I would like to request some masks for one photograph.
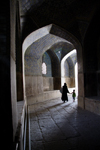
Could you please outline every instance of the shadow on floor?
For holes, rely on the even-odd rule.
[[[93,150],[100,149],[100,118],[99,116],[85,110],[83,110],[77,107],[77,102],[72,102],[72,100],[69,96],[69,102],[63,103],[60,98],[58,99],[47,101],[40,104],[36,104],[31,106],[29,106],[30,118],[30,125],[31,143],[31,150],[80,150]]]

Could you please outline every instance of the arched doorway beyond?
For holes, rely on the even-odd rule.
[[[73,90],[73,87],[76,91],[78,97],[78,75],[77,60],[77,52],[75,48],[74,50],[73,50],[63,57],[62,61],[61,62],[61,84],[63,87],[64,83],[67,83],[68,88],[72,88]]]
[[[69,46],[68,52],[67,53],[71,51],[73,49],[77,49],[77,53],[78,71],[78,86],[81,87],[81,91],[79,87],[78,94],[78,105],[83,108],[84,106],[84,86],[83,69],[82,50],[81,46],[79,42],[73,35],[59,27],[55,25],[51,24],[51,25],[46,26],[33,32],[24,40],[23,45],[23,62],[24,62],[25,60],[25,65],[24,67],[24,63],[23,64],[23,78],[25,84],[24,88],[26,91],[24,94],[24,95],[29,96],[33,96],[35,100],[29,102],[32,103],[42,100],[42,101],[47,99],[48,97],[49,96],[44,96],[43,89],[43,81],[41,68],[42,64],[42,56],[48,49],[52,49],[52,46],[56,44],[57,45],[61,42],[60,46],[62,43],[66,43],[68,49]],[[63,52],[63,56],[62,57],[61,55],[62,59],[65,54]],[[24,68],[27,67],[25,73]],[[57,96],[57,93],[54,95]],[[26,94],[28,93],[29,95]],[[25,55],[25,59],[24,58]]]

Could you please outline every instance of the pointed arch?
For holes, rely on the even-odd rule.
[[[37,75],[40,79],[41,73],[41,67],[40,67],[42,63],[42,55],[47,49],[51,49],[51,47],[55,44],[62,42],[64,42],[70,46],[68,47],[72,46],[74,50],[75,49],[77,50],[77,54],[78,68],[78,76],[80,81],[78,85],[81,86],[81,91],[79,87],[79,89],[78,94],[79,92],[79,99],[78,97],[79,102],[79,106],[84,107],[84,79],[83,70],[83,65],[82,52],[82,48],[80,43],[73,35],[59,27],[53,24],[51,24],[49,25],[44,27],[37,30],[33,32],[28,36],[26,38],[23,43],[23,48],[22,46],[23,54],[23,79],[25,82],[24,65],[24,54],[26,53],[28,57],[32,58],[33,59],[31,64],[36,67],[32,70],[31,69],[31,75],[35,76]],[[41,90],[39,91],[43,92],[42,87],[42,83],[41,85]],[[71,48],[69,52],[72,50]],[[32,67],[30,68],[32,69]]]

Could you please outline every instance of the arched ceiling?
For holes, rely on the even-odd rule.
[[[40,28],[49,24],[55,24],[60,27],[61,27],[66,30],[73,34],[78,40],[82,43],[83,40],[88,27],[99,4],[99,0],[21,0],[21,18],[23,37],[22,36],[23,40],[28,34]]]
[[[80,65],[78,69],[79,69],[81,72],[82,68],[81,49],[82,51],[81,46],[79,42],[73,35],[59,27],[55,25],[51,24],[33,32],[28,36],[26,38],[23,43],[23,55],[25,52],[26,65],[28,69],[28,71],[29,69],[32,75],[34,72],[37,76],[37,74],[39,75],[40,74],[41,66],[41,59],[44,52],[45,54],[45,51],[49,50],[49,49],[53,51],[59,51],[57,50],[62,49],[62,54],[60,60],[68,53],[74,49],[77,49],[79,57],[78,61]],[[35,67],[33,70],[33,66]],[[35,72],[34,71],[35,69]]]
[[[74,49],[74,46],[72,44],[65,42],[60,42],[58,43],[57,43],[53,45],[52,46],[50,49],[55,52],[59,59],[60,62],[64,56],[69,52]]]
[[[57,36],[50,34],[46,34],[48,35],[44,36],[31,44],[26,51],[27,57],[29,54],[29,56],[37,58],[41,56],[46,50],[51,49],[59,49],[60,46],[62,49],[63,49],[64,46],[66,49],[66,53],[67,53],[73,49],[74,49],[74,46],[70,43],[63,39]],[[60,45],[59,44],[60,42]]]
[[[24,51],[24,54],[27,49],[27,54],[28,56],[30,52],[32,56],[32,53],[36,52],[35,55],[40,53],[40,55],[44,53],[46,50],[50,49],[55,50],[61,48],[66,51],[67,49],[67,53],[73,49],[76,48],[77,50],[80,46],[79,42],[78,41],[73,35],[59,27],[53,24],[46,26],[37,30],[33,32],[29,35],[26,38],[23,43],[23,53]]]
[[[32,33],[24,40],[23,47],[23,51],[25,54],[25,64],[27,68],[26,71],[31,74],[40,74],[41,72],[41,63],[43,53],[44,53],[48,50],[49,50],[56,54],[56,53],[60,48],[61,50],[61,57],[59,61],[59,65],[61,60],[67,53],[68,53],[76,47],[73,44],[77,45],[75,44],[78,42],[74,40],[77,40],[72,37],[69,33],[64,31],[58,27],[54,25],[51,25],[44,27]],[[57,68],[56,66],[54,69]],[[55,61],[54,63],[56,63]],[[35,69],[35,73],[34,71]]]
[[[68,53],[75,48],[73,44],[70,41],[71,37],[67,35],[66,34],[63,30],[59,28],[54,25],[51,25],[44,27],[32,33],[26,38],[28,40],[24,40],[27,41],[25,45],[25,42],[24,42],[23,46],[24,48],[24,52],[26,49],[26,53],[25,54],[27,58],[28,58],[28,57],[33,59],[37,61],[43,54],[44,53],[48,50],[49,50],[55,53],[59,60],[60,62],[64,56]]]

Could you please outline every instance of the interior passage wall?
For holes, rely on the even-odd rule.
[[[60,85],[59,87],[61,80],[61,78],[54,77],[50,77],[36,76],[26,75],[25,78],[25,84],[26,96],[33,96],[43,93],[45,91],[49,91],[58,90],[62,87]]]
[[[17,107],[16,103],[17,99],[16,92],[16,70],[15,43],[15,35],[16,17],[16,2],[15,0],[11,1],[7,0],[9,1],[2,1],[2,3],[0,5],[0,100],[0,118],[2,123],[1,124],[1,147],[3,147],[3,149],[8,149],[12,150],[14,145],[15,138],[18,120],[17,117]]]
[[[30,75],[28,76],[29,75],[25,76],[25,86],[26,90],[25,88],[26,92],[26,96],[33,96],[38,94],[43,93],[43,77],[41,76],[32,76]]]
[[[25,80],[26,86],[25,84],[26,92],[27,100],[27,104],[32,104],[37,102],[41,102],[46,100],[53,99],[59,97],[61,97],[61,94],[59,90],[54,90],[54,85],[53,83],[58,80],[62,80],[61,79],[50,77],[34,76],[25,76]],[[58,87],[58,82],[56,82],[56,86]]]

